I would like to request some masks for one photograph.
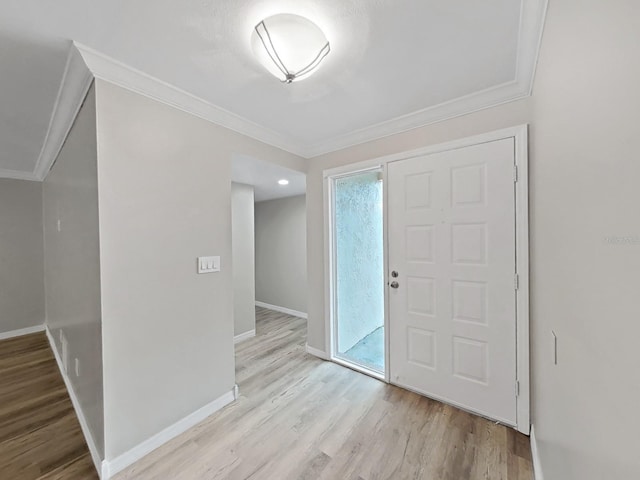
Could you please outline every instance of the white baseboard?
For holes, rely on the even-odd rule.
[[[307,353],[308,353],[324,360],[330,360],[329,356],[323,351],[312,347],[307,344],[306,343],[305,348]]]
[[[39,325],[37,326],[29,327],[0,333],[0,340],[2,340],[20,336],[41,332],[45,331],[45,325]]]
[[[237,384],[232,390],[224,394],[215,400],[199,409],[139,444],[128,451],[111,460],[105,460],[102,471],[103,475],[102,480],[106,480],[142,458],[164,444],[202,421],[209,416],[236,400],[239,394]]]
[[[245,340],[249,338],[255,337],[256,333],[256,329],[252,329],[254,330],[251,330],[235,336],[234,339],[234,344],[236,344]]]
[[[537,445],[537,441],[535,435],[534,427],[532,424],[530,431],[530,439],[532,459],[533,464],[534,476],[534,480],[544,480],[542,469],[541,462]]]
[[[276,311],[305,319],[309,318],[307,313],[275,305],[269,304],[264,302],[256,301],[255,304],[256,306]]]
[[[64,368],[64,366],[51,332],[47,326],[45,329],[47,337],[70,398],[87,444],[95,467],[101,479],[104,480],[109,477],[104,477],[104,463],[102,457],[99,453],[83,412],[70,380]]]

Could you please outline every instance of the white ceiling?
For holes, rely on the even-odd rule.
[[[234,155],[232,162],[232,181],[254,186],[254,197],[256,202],[292,196],[305,194],[306,190],[306,178],[305,174],[268,162],[264,161],[245,155]],[[289,181],[288,185],[284,186],[277,184],[280,179],[285,179]]]
[[[107,0],[1,0],[0,31],[0,169],[31,173],[41,150],[64,69],[70,39],[189,93],[238,116],[247,124],[246,132],[283,148],[308,157],[529,94],[546,0],[425,0]],[[333,48],[318,72],[308,79],[289,85],[282,85],[259,65],[251,52],[250,39],[253,26],[262,19],[279,12],[297,13],[313,20],[324,30]]]
[[[16,177],[34,171],[48,129],[51,116],[65,66],[69,42],[58,40],[51,41],[35,36],[25,36],[10,34],[0,28],[0,169],[16,172]]]

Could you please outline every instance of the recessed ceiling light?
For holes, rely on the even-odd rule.
[[[289,184],[289,181],[286,179],[280,179],[278,182],[278,184],[284,186]]]
[[[315,23],[301,16],[290,14],[279,14],[266,18],[255,26],[252,38],[252,45],[255,54],[266,69],[284,83],[288,84],[311,75],[330,51],[330,44],[323,32]]]

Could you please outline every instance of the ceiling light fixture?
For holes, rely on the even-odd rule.
[[[286,179],[280,179],[278,182],[279,185],[285,186],[289,184],[289,181]]]
[[[255,26],[252,38],[252,44],[254,52],[265,68],[284,83],[288,84],[311,75],[317,68],[330,51],[330,44],[323,32],[316,24],[301,16],[290,14],[279,14],[264,19]]]

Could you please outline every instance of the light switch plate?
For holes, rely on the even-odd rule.
[[[197,261],[197,265],[198,273],[200,274],[218,272],[220,271],[220,256],[207,256],[205,257],[198,257]]]

